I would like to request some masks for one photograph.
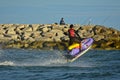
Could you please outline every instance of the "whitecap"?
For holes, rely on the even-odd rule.
[[[13,66],[15,64],[11,61],[3,61],[5,62],[0,62],[0,65],[8,65]]]

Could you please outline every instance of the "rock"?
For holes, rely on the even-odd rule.
[[[10,27],[6,30],[6,32],[4,33],[9,34],[16,34],[15,29],[17,28],[14,26]]]
[[[53,37],[53,33],[47,32],[45,33],[40,34],[43,36],[41,37],[52,38]]]
[[[64,34],[61,30],[54,29],[54,30],[49,31],[51,32],[42,33],[42,36],[45,37],[51,38],[55,37],[59,37],[59,38],[65,35]]]
[[[48,48],[55,46],[57,44],[53,42],[45,42],[41,45],[43,45],[43,47],[50,47]]]
[[[5,30],[2,28],[0,28],[0,34],[5,34],[6,30]]]
[[[47,27],[43,27],[42,30],[43,33],[48,32],[48,28]]]
[[[0,34],[0,39],[4,37],[4,35],[2,34]]]
[[[98,40],[104,39],[104,35],[97,35],[93,36],[93,37],[95,41],[100,41]]]
[[[64,25],[52,25],[52,29],[55,30],[61,30],[66,26]]]
[[[48,41],[52,42],[54,40],[51,38],[47,37],[43,37],[38,40],[40,41],[47,41],[50,42]]]
[[[25,31],[28,32],[32,32],[33,31],[32,27],[28,26],[29,27],[25,27],[23,30],[25,33]]]
[[[23,35],[22,36],[24,40],[29,38],[30,36],[31,38],[32,32],[23,32]]]
[[[13,40],[18,40],[18,38],[19,40],[18,35],[14,34],[12,34],[10,35]]]
[[[105,31],[102,30],[102,26],[99,25],[96,25],[93,27],[93,31],[95,36],[96,35]],[[106,32],[106,31],[105,32]]]
[[[64,36],[60,38],[62,42],[63,40],[63,42],[66,41],[64,42],[69,41],[69,37],[68,36]]]
[[[12,30],[8,30],[7,29],[6,34],[16,34],[16,32]]]
[[[35,38],[40,37],[41,37],[41,35],[42,31],[34,31],[33,33],[32,31],[31,37]]]
[[[50,32],[53,33],[53,36],[59,36],[60,37],[65,36],[63,32],[63,31],[55,29],[50,31]]]
[[[22,46],[25,48],[29,47],[29,44],[26,43]]]
[[[35,41],[35,38],[29,37],[26,39],[28,42],[32,42]]]
[[[32,24],[32,27],[33,31],[37,31],[40,26],[40,24]]]
[[[53,38],[53,42],[60,42],[61,41],[60,36],[54,36]]]
[[[79,30],[78,33],[80,36],[80,37],[84,38],[93,37],[94,36],[94,32],[91,30],[87,31],[83,29],[84,30]]]
[[[23,24],[21,24],[17,26],[17,30],[23,30],[25,27],[25,25]]]
[[[63,33],[68,34],[68,29],[70,28],[66,27],[62,29]]]
[[[7,42],[11,40],[13,38],[9,37],[4,37],[0,39],[1,41],[6,43]]]

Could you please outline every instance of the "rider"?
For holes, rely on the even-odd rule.
[[[69,41],[69,45],[72,45],[75,41],[76,43],[80,43],[80,40],[81,39],[80,36],[78,35],[78,33],[77,33],[78,31],[75,31],[73,24],[70,25],[70,29],[68,30],[68,33],[69,33],[69,39],[71,40]],[[80,38],[79,40],[78,37]],[[77,35],[77,36],[76,36]],[[78,36],[78,37],[77,37]]]

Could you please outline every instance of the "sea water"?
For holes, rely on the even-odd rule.
[[[90,50],[85,54],[72,63],[68,63],[64,57],[63,55],[66,54],[65,51],[53,50],[41,50],[33,49],[35,50],[21,49],[1,49],[0,52],[0,80],[120,80],[120,50],[108,50],[110,51],[104,50]]]

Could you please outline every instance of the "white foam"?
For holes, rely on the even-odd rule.
[[[48,62],[48,60],[41,64],[39,65],[44,66],[52,66],[57,65],[61,65],[66,63],[66,61],[61,59],[50,59]]]
[[[3,61],[5,62],[1,62],[0,65],[8,65],[13,66],[15,64],[13,62],[9,61]]]

